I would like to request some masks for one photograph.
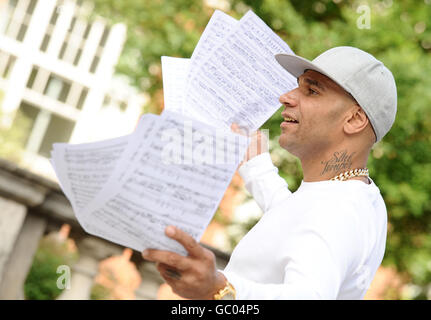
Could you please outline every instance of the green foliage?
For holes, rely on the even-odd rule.
[[[311,1],[291,0],[232,0],[230,14],[238,19],[249,7],[287,42],[296,54],[312,59],[329,48],[343,45],[354,46],[369,52],[382,61],[393,73],[398,87],[398,113],[394,126],[387,136],[373,148],[369,163],[371,176],[379,187],[387,205],[389,222],[386,254],[383,263],[387,265],[395,265],[398,270],[409,275],[412,283],[424,288],[417,297],[423,299],[426,285],[431,282],[431,131],[431,54],[431,28],[429,24],[431,16],[431,4],[429,0],[380,1],[330,0]],[[190,56],[213,10],[204,6],[201,0],[157,1],[130,0],[126,1],[96,0],[98,10],[116,21],[126,22],[129,27],[128,41],[117,71],[132,77],[136,85],[151,94],[153,107],[147,110],[161,110],[160,90],[162,86],[160,71],[160,55],[168,55],[186,57]],[[272,155],[283,176],[288,181],[292,192],[298,187],[302,177],[302,172],[298,161],[278,146],[279,126],[281,119],[279,111],[262,126],[270,131]],[[356,26],[361,13],[356,11],[359,4],[369,5],[371,15],[370,29],[361,29]]]
[[[66,242],[60,243],[49,237],[46,237],[41,240],[30,270],[24,285],[24,291],[26,299],[33,300],[51,300],[57,298],[62,290],[57,287],[57,279],[61,275],[57,273],[57,268],[61,265],[66,265],[71,266],[78,258],[77,253],[71,252],[68,249]]]
[[[110,293],[109,289],[104,286],[100,284],[95,284],[92,288],[91,290],[90,297],[91,300],[105,300],[109,299],[110,295]]]
[[[424,288],[418,297],[424,297],[425,286],[431,282],[431,164],[431,93],[429,89],[431,85],[431,79],[427,76],[431,71],[430,39],[431,35],[430,29],[421,32],[420,26],[431,17],[431,5],[424,2],[412,1],[396,1],[389,7],[378,1],[369,1],[372,16],[370,29],[358,29],[355,24],[359,15],[348,0],[340,4],[339,19],[303,22],[308,18],[299,18],[289,3],[282,1],[262,1],[256,8],[250,0],[250,4],[257,13],[271,18],[267,20],[274,29],[287,30],[281,35],[291,46],[296,53],[310,59],[327,49],[334,46],[348,45],[358,47],[371,53],[384,62],[393,73],[397,84],[398,96],[398,107],[397,118],[391,131],[380,143],[376,144],[369,160],[369,166],[372,178],[379,187],[387,205],[389,220],[389,229],[386,254],[383,263],[387,265],[395,265],[399,271],[409,274],[412,282]],[[288,155],[285,160],[278,164],[281,170],[293,176],[294,191],[301,177],[300,172],[292,170]],[[280,114],[276,113],[264,126],[270,130],[274,143],[279,133]]]
[[[0,157],[5,158],[11,161],[18,162],[20,161],[23,150],[24,150],[26,135],[30,128],[30,121],[26,118],[18,111],[14,121],[15,125],[11,128],[3,127],[0,123]],[[4,93],[0,90],[0,106],[2,101]],[[3,119],[1,112],[0,114],[0,119]]]
[[[122,22],[128,26],[128,35],[120,61],[117,67],[117,71],[130,77],[137,87],[151,94],[153,98],[146,107],[151,112],[160,112],[162,103],[161,92],[162,85],[160,59],[162,55],[181,57],[190,57],[211,15],[213,10],[203,5],[203,1],[189,0],[163,1],[159,0],[153,1],[131,0],[126,1],[108,0],[94,0],[98,14],[111,18],[111,22]]]

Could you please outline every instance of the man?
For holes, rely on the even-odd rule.
[[[338,47],[326,51],[311,62],[298,56],[283,54],[276,55],[277,61],[298,79],[298,87],[279,98],[284,107],[279,144],[301,160],[304,179],[295,194],[290,192],[285,181],[281,178],[261,140],[255,138],[250,146],[248,155],[239,170],[247,188],[265,213],[260,220],[237,245],[224,271],[216,270],[214,256],[182,231],[171,226],[166,229],[166,235],[180,242],[190,252],[186,258],[167,251],[149,250],[143,253],[145,259],[157,262],[159,272],[177,294],[194,299],[211,299],[229,295],[241,299],[362,299],[384,255],[387,226],[387,215],[385,205],[378,188],[368,176],[366,164],[372,146],[388,132],[395,119],[397,99],[395,81],[390,71],[370,54],[353,47]]]

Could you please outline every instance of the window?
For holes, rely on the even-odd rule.
[[[18,1],[9,1],[9,2],[5,7],[3,11],[4,12],[0,12],[0,33],[5,34],[10,24],[14,11],[16,7],[16,2]]]
[[[99,63],[99,57],[96,55],[93,59],[92,63],[90,67],[90,71],[91,73],[95,73],[98,65]]]
[[[85,102],[88,92],[88,88],[61,77],[45,69],[34,66],[27,81],[26,87],[39,93],[50,97],[62,103],[67,104],[79,110],[81,110]]]
[[[121,111],[124,112],[128,109],[127,108],[128,105],[126,101],[118,99],[116,99],[109,95],[105,95],[103,103],[102,108],[116,108]]]
[[[0,51],[0,77],[6,79],[8,79],[16,60],[16,57],[2,51]]]
[[[34,66],[33,67],[31,73],[27,82],[27,83],[26,87],[30,89],[33,88],[38,71],[38,68]]]
[[[31,15],[33,12],[37,2],[37,0],[31,0],[27,8],[26,12]]]
[[[125,112],[127,108],[127,102],[123,101],[121,101],[119,106],[121,111]]]
[[[37,1],[35,0],[23,0],[19,1],[15,0],[9,0],[5,11],[0,16],[0,32],[4,33],[7,36],[19,41],[23,41],[27,31],[31,18],[33,12]]]
[[[90,32],[91,26],[91,25],[92,24],[88,23],[84,32],[83,37],[85,39],[87,39]]]
[[[109,28],[105,26],[102,36],[100,41],[99,46],[103,48],[105,46],[109,33]]]
[[[24,118],[26,123],[28,123],[23,133],[25,137],[24,141],[25,141],[24,145],[27,150],[49,158],[52,148],[52,144],[56,142],[68,142],[74,129],[75,123],[72,121],[50,113],[24,101],[21,103],[14,121],[14,126],[19,125]],[[20,127],[21,130],[24,129]]]
[[[63,59],[67,46],[68,42],[68,37],[67,35],[62,45],[61,49],[59,53],[59,57],[57,58],[62,59]]]
[[[33,66],[32,70],[27,81],[26,87],[35,91],[41,94],[43,94],[48,80],[50,75],[50,72],[42,68],[36,67],[38,66]]]
[[[77,20],[77,18],[75,15],[72,19],[71,23],[68,30],[70,32],[73,30]]]
[[[58,58],[76,66],[78,65],[81,58],[85,43],[91,28],[91,24],[88,23],[82,18],[86,8],[80,6],[78,2],[74,14],[71,21],[64,39],[61,49],[59,53]]]
[[[38,155],[39,154],[46,157],[50,157],[50,153],[52,149],[52,144],[59,142],[68,142],[70,138],[74,128],[75,124],[73,121],[63,118],[54,114],[51,114],[51,118],[47,127],[38,151]]]
[[[40,48],[41,51],[46,52],[47,49],[53,32],[58,19],[61,8],[63,6],[64,2],[64,1],[60,0],[57,4],[51,15],[49,24],[48,25],[41,45]]]
[[[101,57],[108,38],[110,32],[110,28],[107,26],[105,26],[103,33],[99,42],[99,45],[96,51],[96,54],[93,59],[92,63],[90,67],[90,71],[91,73],[95,73],[97,69],[98,65],[100,61],[100,57]]]
[[[82,90],[77,104],[76,107],[78,110],[82,110],[83,104],[84,106],[85,100],[86,98],[88,93],[88,89],[87,88],[83,88]]]
[[[70,90],[71,84],[70,82],[63,79],[55,75],[51,74],[49,78],[46,86],[44,91],[44,95],[48,96],[61,102],[65,103]]]
[[[18,110],[13,123],[15,127],[19,126],[19,128],[23,137],[22,145],[23,149],[27,145],[36,119],[39,112],[38,108],[26,102],[22,102]],[[23,128],[21,123],[25,123],[27,125]]]
[[[78,51],[73,62],[74,65],[77,66],[82,55],[82,49],[80,49],[82,48],[78,49]]]
[[[50,19],[50,23],[51,25],[55,25],[57,21],[59,15],[59,11],[61,6],[63,3],[63,2],[59,3],[58,3],[53,12]]]
[[[27,25],[25,24],[21,24],[18,34],[16,38],[16,40],[21,41],[23,41],[24,38],[27,30]]]

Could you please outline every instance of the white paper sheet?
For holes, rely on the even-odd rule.
[[[220,131],[191,119],[184,119],[178,114],[164,112],[150,137],[148,146],[140,150],[120,183],[107,185],[84,211],[84,215],[91,225],[97,224],[103,230],[108,226],[116,230],[116,234],[127,235],[130,241],[122,241],[122,245],[141,251],[147,248],[170,250],[185,255],[184,247],[164,235],[164,230],[167,225],[175,225],[199,240],[212,217],[248,145],[248,138],[225,131]],[[180,138],[183,147],[181,159],[191,157],[189,164],[173,163],[166,155],[173,141]],[[225,141],[218,145],[219,151],[227,149],[236,150],[237,157],[230,163],[216,163],[217,150],[214,146],[215,141]],[[213,151],[212,160],[201,163],[200,150],[209,152]],[[184,129],[185,123],[192,132],[192,138],[187,145]]]
[[[134,134],[136,135],[139,131],[144,131],[151,127],[149,122],[154,121],[155,115],[147,114],[142,116],[133,134],[112,139],[97,142],[78,144],[56,143],[53,146],[52,157],[51,161],[54,165],[54,169],[57,174],[62,187],[75,209],[79,212],[91,201],[107,182],[108,178],[111,176],[121,157],[121,162],[127,169],[127,155],[135,150],[138,146],[132,144],[127,148],[130,141],[134,143],[146,143],[146,140],[138,141],[129,138]],[[123,151],[127,149],[127,153]]]
[[[190,71],[187,77],[187,82],[189,82],[192,74],[194,74],[199,67],[202,63],[213,50],[218,47],[223,40],[232,30],[238,22],[237,20],[223,12],[219,10],[215,10],[201,36],[195,48],[191,57]]]
[[[132,134],[123,137],[97,142],[73,145],[74,144],[54,144],[51,161],[62,188],[71,203],[72,207],[79,222],[87,232],[113,241],[120,244],[131,243],[130,236],[118,233],[116,229],[109,226],[105,226],[99,221],[92,221],[84,212],[84,208],[93,201],[102,189],[118,183],[130,167],[130,163],[135,159],[138,150],[144,147],[148,142],[147,138],[158,116],[151,114],[146,114],[141,117],[135,130]]]
[[[220,11],[216,10],[205,30],[191,58],[187,59],[162,56],[162,62],[165,108],[161,116],[147,114],[142,117],[133,133],[123,137],[92,143],[76,145],[64,144],[54,144],[50,160],[57,175],[62,189],[70,201],[80,224],[89,233],[139,251],[149,248],[169,250],[185,255],[184,247],[163,235],[166,225],[175,225],[199,240],[214,214],[231,179],[248,146],[248,138],[230,132],[230,123],[235,122],[253,131],[259,128],[279,107],[278,96],[296,86],[296,80],[277,63],[274,57],[276,53],[291,52],[290,48],[261,20],[251,11],[238,21]]]
[[[183,98],[186,86],[187,77],[189,72],[190,59],[162,56],[161,58],[163,82],[164,100],[164,110],[178,113],[183,114]]]
[[[284,93],[296,87],[296,79],[280,66],[274,57],[275,54],[292,52],[288,45],[280,38],[257,16],[250,10],[239,22],[216,48],[209,53],[198,69],[192,74],[185,98],[187,102],[187,109],[193,109],[193,114],[199,114],[199,119],[215,126],[229,128],[233,121],[252,131],[256,130],[280,107],[279,96]]]
[[[85,207],[104,185],[115,167],[118,159],[127,145],[128,139],[128,135],[100,142],[73,145],[62,143],[54,144],[54,153],[53,155],[55,163],[63,168],[62,175],[68,178],[59,179],[66,183],[62,186],[65,188],[70,200],[78,211]]]

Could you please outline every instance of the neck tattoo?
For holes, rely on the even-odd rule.
[[[347,150],[341,150],[343,151],[338,151],[333,153],[333,155],[329,160],[325,161],[321,161],[321,163],[325,166],[320,174],[321,176],[328,173],[336,173],[342,171],[346,171],[350,169],[352,165],[352,159],[356,152],[355,152],[348,154]]]

